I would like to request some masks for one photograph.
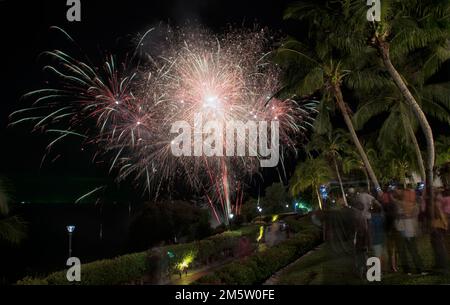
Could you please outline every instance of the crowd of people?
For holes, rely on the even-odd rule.
[[[343,250],[354,255],[355,271],[363,278],[365,274],[367,259],[372,256],[380,259],[383,272],[403,272],[409,275],[416,274],[426,275],[430,272],[449,274],[447,241],[450,218],[450,194],[448,190],[435,189],[432,211],[426,208],[425,196],[423,190],[412,186],[406,187],[389,185],[381,192],[375,192],[371,195],[366,189],[348,188],[345,201],[340,198],[332,201],[337,204],[326,206],[323,212],[324,238],[331,244],[333,249]],[[424,235],[429,236],[434,256],[435,268],[426,270],[418,245],[418,238]]]

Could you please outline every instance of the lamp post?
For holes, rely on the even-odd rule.
[[[70,225],[66,226],[66,228],[68,233],[69,241],[69,258],[72,257],[72,233],[74,232],[75,228],[75,226],[73,225]]]
[[[257,209],[260,215],[260,222],[262,222],[262,208],[259,206],[257,206]]]
[[[231,212],[228,216],[229,220],[228,221],[229,230],[233,229],[232,228],[232,222],[233,220],[235,215],[232,213]]]

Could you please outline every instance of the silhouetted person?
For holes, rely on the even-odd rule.
[[[435,197],[434,208],[434,218],[431,223],[431,235],[430,237],[433,249],[435,260],[435,269],[440,273],[447,274],[449,273],[448,266],[448,252],[447,252],[445,236],[448,229],[448,225],[447,218],[443,212],[441,206],[442,194],[438,193]]]
[[[378,258],[383,262],[383,257],[385,237],[385,218],[383,210],[380,205],[374,205],[371,210],[370,228],[371,244],[372,255]]]
[[[367,213],[371,214],[368,212],[366,213],[365,203],[359,198],[357,193],[354,197],[354,190],[350,189],[349,192],[351,194],[349,197],[350,212],[350,216],[352,220],[352,224],[354,252],[354,260],[356,272],[361,279],[363,279],[366,271],[367,258],[370,241],[368,226],[368,217]]]
[[[443,193],[438,194],[439,197],[440,207],[443,213],[446,217],[447,219],[447,223],[450,223],[450,190],[447,189],[442,192]]]
[[[397,208],[398,213],[396,223],[396,228],[400,233],[401,238],[398,241],[397,245],[399,250],[400,262],[404,272],[411,274],[411,267],[408,260],[408,253],[412,259],[417,272],[423,274],[423,266],[422,259],[418,251],[417,242],[417,233],[419,208],[417,203],[415,190],[409,189],[402,190],[398,189],[392,197],[392,201],[397,205],[398,209]]]
[[[385,246],[387,251],[388,261],[388,265],[392,272],[398,272],[397,257],[398,254],[397,243],[400,238],[399,233],[396,228],[395,225],[398,213],[397,206],[391,199],[393,191],[387,186],[380,199],[384,211],[385,219],[386,242]]]

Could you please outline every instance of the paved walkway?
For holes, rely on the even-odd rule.
[[[197,269],[189,271],[187,275],[183,274],[181,278],[177,275],[172,275],[170,279],[166,279],[163,283],[165,285],[188,285],[194,282],[200,278],[218,269],[222,266],[236,260],[240,259],[240,257],[236,257],[234,258],[230,258],[220,262],[207,266]],[[280,231],[280,227],[278,223],[273,223],[270,228],[266,228],[265,235],[265,243],[269,248],[277,244],[278,244],[286,239],[286,231]]]

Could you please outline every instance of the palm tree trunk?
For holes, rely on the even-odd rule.
[[[423,159],[419,144],[418,143],[417,139],[410,123],[406,121],[405,124],[413,145],[416,155],[420,173],[422,181],[426,178],[426,173]]]
[[[343,199],[345,206],[349,206],[348,205],[346,197],[345,192],[342,181],[340,174],[339,168],[336,159],[336,158],[333,154],[332,158],[335,166],[337,176],[340,186],[341,191],[342,193]]]
[[[325,215],[322,219],[322,237],[325,242],[327,235],[326,237],[327,223]],[[321,211],[323,211],[323,207],[320,195],[318,189],[319,188],[315,185],[313,185],[313,187],[315,191],[319,204],[319,207]]]
[[[337,85],[335,85],[334,88],[335,97],[339,108],[342,114],[347,127],[350,133],[352,139],[365,166],[368,173],[374,185],[378,192],[381,192],[381,189],[374,171],[373,170],[371,165],[362,145],[361,144],[355,130],[351,119],[348,113],[343,97],[340,87]]]
[[[320,195],[318,191],[318,188],[314,186],[315,191],[318,201],[320,210],[323,210],[323,207]]]
[[[426,176],[425,185],[426,183],[426,198],[427,214],[430,220],[434,217],[434,209],[432,208],[433,202],[433,171],[435,159],[435,154],[433,133],[428,121],[424,113],[404,82],[401,76],[391,62],[389,51],[389,44],[383,41],[379,41],[379,49],[381,53],[384,64],[388,72],[405,99],[406,102],[411,108],[418,120],[427,142],[427,153]]]

